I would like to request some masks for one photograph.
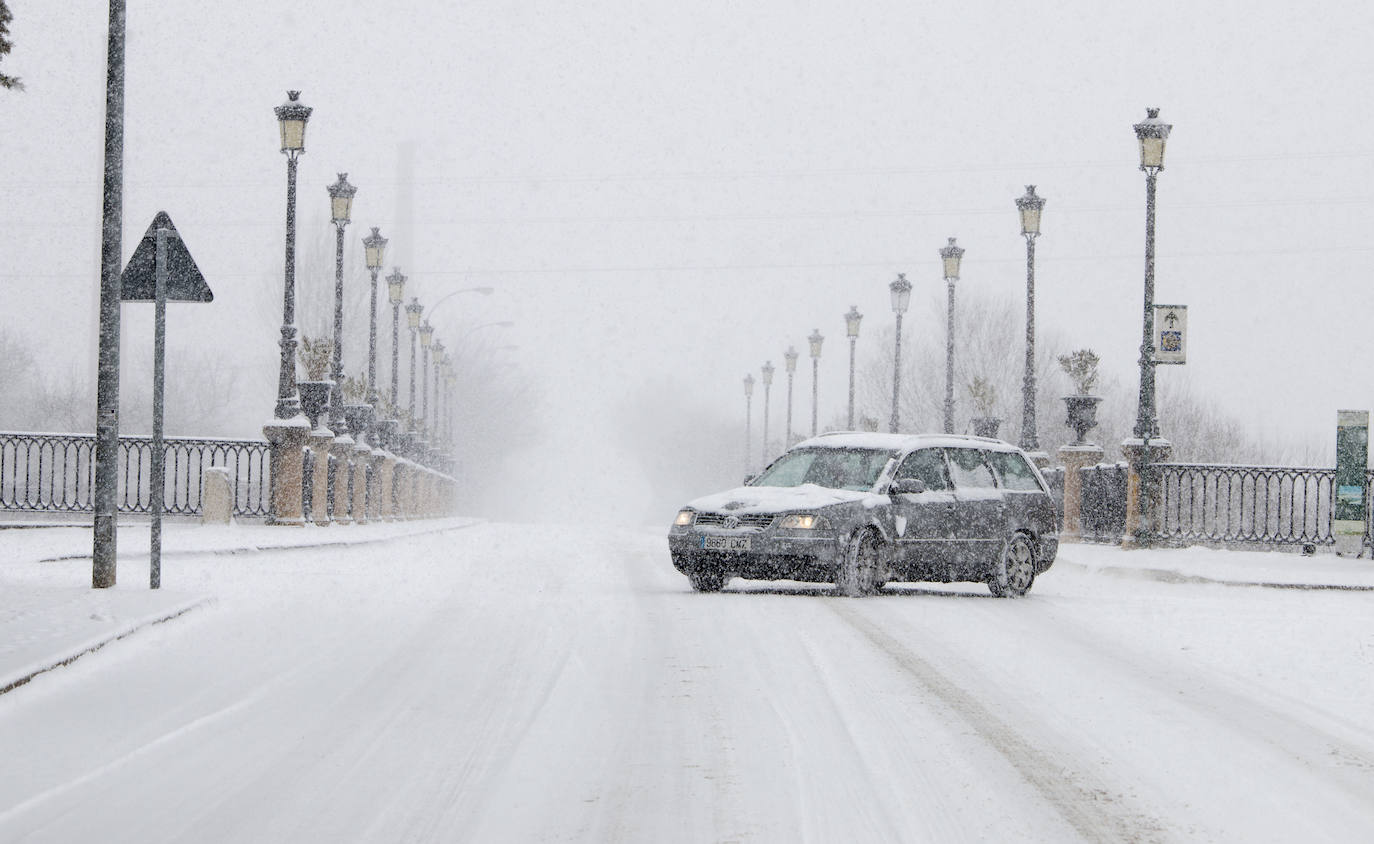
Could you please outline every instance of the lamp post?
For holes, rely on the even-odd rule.
[[[365,262],[371,276],[369,301],[370,317],[369,339],[368,390],[366,401],[376,411],[380,401],[380,395],[376,387],[377,339],[377,310],[378,274],[384,262],[384,253],[388,240],[379,234],[379,227],[372,227],[371,234],[363,239],[365,250]]]
[[[1147,120],[1134,125],[1140,152],[1140,169],[1146,173],[1146,221],[1144,290],[1142,341],[1140,352],[1140,382],[1137,418],[1133,432],[1134,438],[1140,441],[1139,519],[1137,524],[1136,543],[1143,548],[1151,545],[1153,530],[1152,515],[1151,439],[1160,439],[1155,403],[1155,375],[1153,353],[1154,321],[1154,290],[1156,183],[1158,174],[1164,169],[1165,146],[1172,126],[1159,120],[1159,108],[1147,108]]]
[[[415,384],[417,349],[418,332],[424,307],[413,297],[411,303],[406,306],[407,317],[411,340],[410,357],[410,368],[408,410],[408,414],[410,418],[410,431],[414,432],[418,430],[416,422],[415,405]]]
[[[768,438],[770,399],[771,385],[775,369],[770,360],[766,361],[761,370],[764,393],[763,416],[762,449],[762,465],[766,466],[769,461],[769,451]]]
[[[1040,233],[1041,213],[1046,200],[1035,194],[1035,185],[1027,185],[1025,195],[1015,200],[1021,219],[1021,230],[1027,246],[1026,350],[1023,383],[1023,417],[1019,448],[1028,453],[1039,452],[1036,416],[1036,388],[1034,346],[1035,339],[1034,316],[1034,295],[1035,283],[1034,268],[1035,242]]]
[[[299,91],[288,91],[288,101],[274,109],[279,122],[282,153],[287,156],[287,200],[283,313],[280,344],[281,350],[278,398],[274,414],[277,419],[292,419],[300,414],[300,404],[296,381],[295,273],[295,222],[297,159],[304,150],[304,133],[312,109],[299,102]]]
[[[336,227],[336,266],[334,322],[331,375],[334,385],[331,392],[330,415],[330,427],[336,432],[342,432],[348,429],[344,409],[342,353],[343,335],[343,258],[344,230],[351,218],[351,204],[357,188],[347,182],[346,173],[338,173],[338,180],[327,188],[331,203],[331,221]]]
[[[847,430],[855,430],[855,377],[856,343],[859,334],[862,315],[855,306],[851,306],[850,311],[845,314],[847,334],[850,343]]]
[[[445,358],[445,348],[442,342],[436,338],[432,343],[434,355],[433,360],[434,401],[430,415],[431,430],[436,438],[440,438],[442,431],[440,424],[440,419],[443,408],[442,401],[440,397],[440,388],[442,364]]]
[[[388,298],[392,308],[392,344],[389,401],[393,414],[398,414],[398,369],[399,347],[399,316],[401,307],[404,301],[404,295],[406,276],[400,272],[399,268],[394,267],[392,274],[387,277],[388,289]]]
[[[902,318],[908,307],[912,286],[905,278],[904,274],[899,273],[897,279],[889,284],[892,308],[896,318],[896,328],[894,348],[894,367],[892,407],[890,421],[890,433],[897,433],[899,429],[899,396],[901,361],[901,338]]]
[[[813,363],[813,395],[812,418],[812,437],[818,436],[818,365],[824,338],[816,328],[808,338],[810,353]]]
[[[944,278],[947,285],[947,303],[946,383],[943,428],[945,434],[952,434],[954,430],[953,365],[954,361],[954,312],[955,282],[959,280],[960,262],[965,250],[956,245],[956,238],[950,237],[946,246],[940,249],[943,266]]]
[[[752,398],[754,386],[754,379],[752,374],[747,374],[743,381],[746,400],[745,459],[745,473],[749,474],[750,464],[749,457],[751,446],[751,430]]]
[[[433,340],[433,327],[426,318],[419,328],[419,338],[422,349],[422,363],[420,371],[421,385],[421,399],[419,419],[417,430],[427,432],[427,423],[429,407],[428,395],[430,350]]]
[[[787,399],[787,409],[785,447],[790,447],[793,435],[793,388],[796,366],[799,355],[793,346],[789,346],[784,354],[785,368],[788,380]]]

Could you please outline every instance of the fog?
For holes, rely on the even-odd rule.
[[[429,305],[455,290],[492,285],[492,296],[457,296],[434,313],[435,336],[461,351],[470,399],[456,419],[475,490],[468,505],[504,516],[661,521],[679,499],[734,481],[744,472],[744,378],[770,359],[780,370],[771,405],[773,434],[782,430],[782,352],[799,348],[795,428],[809,428],[810,370],[805,337],[818,327],[827,340],[819,366],[819,417],[843,419],[849,370],[842,314],[853,304],[866,316],[857,350],[862,365],[890,358],[888,283],[901,271],[915,284],[910,331],[944,332],[940,247],[953,235],[965,249],[960,302],[1024,302],[1026,253],[1013,200],[1031,183],[1047,200],[1036,262],[1037,322],[1043,337],[1100,353],[1107,382],[1134,391],[1141,321],[1145,189],[1131,126],[1155,106],[1174,128],[1159,185],[1156,301],[1189,305],[1189,362],[1157,376],[1212,398],[1258,437],[1332,453],[1336,409],[1374,408],[1374,386],[1356,361],[1369,360],[1374,169],[1364,109],[1350,107],[1351,81],[1371,78],[1369,4],[1324,3],[1319,14],[1278,3],[1134,4],[689,3],[332,2],[181,4],[128,0],[124,259],[159,209],[168,211],[216,296],[213,304],[169,308],[169,433],[259,437],[275,403],[281,304],[286,169],[272,109],[294,88],[313,110],[299,172],[299,326],[327,326],[334,244],[325,189],[343,171],[357,188],[345,257],[349,297],[345,372],[363,371],[366,330],[361,238],[375,225],[390,241],[386,262],[410,276],[408,294]],[[11,1],[13,51],[0,66],[27,87],[0,93],[0,223],[6,233],[0,328],[31,351],[43,379],[89,390],[95,363],[107,4]],[[124,432],[149,429],[133,398],[149,381],[151,307],[124,306]],[[177,400],[208,384],[214,398],[192,424],[213,430],[175,430]],[[382,290],[379,379],[387,387],[391,317]],[[859,413],[886,420],[889,409],[872,397]],[[755,444],[762,418],[761,392],[752,405]]]

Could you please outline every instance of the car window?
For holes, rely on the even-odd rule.
[[[1010,452],[989,452],[988,457],[1000,480],[1002,487],[1009,490],[1032,491],[1041,491],[1041,487],[1032,470],[1022,455]]]
[[[790,487],[808,483],[830,488],[863,491],[871,489],[892,456],[892,452],[881,449],[854,449],[823,448],[798,450],[787,453],[766,470],[753,484],[761,486]]]
[[[944,459],[941,449],[927,448],[915,451],[904,460],[893,477],[897,479],[918,479],[924,482],[927,490],[949,490]]]
[[[951,479],[957,489],[994,489],[996,485],[992,471],[984,460],[983,453],[979,450],[968,448],[947,448],[946,451]]]

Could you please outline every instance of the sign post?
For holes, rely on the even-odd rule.
[[[167,301],[210,302],[213,295],[167,214],[159,211],[121,275],[121,300],[127,302],[153,301],[155,306],[153,404],[150,488],[150,589],[160,589],[161,525],[165,488],[165,461],[163,435],[165,368],[165,317]]]
[[[1363,537],[1366,517],[1365,482],[1368,463],[1368,437],[1369,411],[1340,410],[1337,414],[1335,496],[1333,530],[1338,553],[1344,555],[1352,553],[1361,554],[1363,549],[1359,547]]]

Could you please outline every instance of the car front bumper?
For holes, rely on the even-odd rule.
[[[674,526],[669,535],[669,547],[675,568],[685,574],[702,571],[762,580],[787,579],[811,582],[828,582],[832,580],[842,553],[843,543],[835,531],[786,531],[774,529],[763,531],[711,531]],[[709,537],[714,545],[717,539],[748,539],[748,550],[729,550],[707,547]]]

